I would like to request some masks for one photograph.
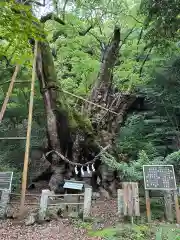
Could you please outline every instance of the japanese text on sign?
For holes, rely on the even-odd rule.
[[[174,172],[174,168],[173,165],[144,165],[143,167],[144,181],[145,189],[150,190],[175,190],[177,189],[176,185],[176,181]]]
[[[11,190],[12,180],[13,176],[13,172],[0,172],[0,190],[2,190],[6,189]]]

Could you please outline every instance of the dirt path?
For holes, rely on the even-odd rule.
[[[60,220],[58,221],[52,221],[49,223],[44,224],[40,225],[27,226],[15,223],[16,222],[8,221],[0,221],[0,239],[3,240],[62,240],[97,240],[102,238],[88,237],[86,231],[82,229],[74,227],[73,225],[70,225],[68,220]]]

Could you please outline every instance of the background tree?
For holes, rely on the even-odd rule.
[[[1,37],[1,85],[2,101],[7,89],[7,84],[13,71],[15,62],[23,65],[10,101],[0,133],[1,136],[25,134],[26,119],[29,94],[29,83],[31,68],[33,39],[37,39],[39,43],[37,66],[37,75],[35,104],[33,128],[31,150],[39,154],[33,161],[38,165],[32,165],[38,170],[35,175],[29,174],[36,181],[43,172],[50,171],[52,175],[50,182],[51,189],[57,190],[58,186],[64,179],[72,176],[74,167],[66,163],[55,154],[49,155],[48,161],[41,159],[42,153],[54,149],[61,153],[72,161],[82,163],[92,160],[101,149],[109,144],[113,147],[101,155],[96,164],[97,171],[94,175],[95,181],[98,173],[102,180],[100,185],[113,193],[115,179],[118,175],[120,179],[140,180],[142,176],[141,163],[158,162],[165,163],[168,155],[178,150],[179,138],[178,95],[177,89],[179,82],[178,73],[179,61],[177,57],[179,53],[179,48],[177,42],[178,32],[174,30],[174,34],[167,38],[161,31],[155,32],[156,28],[157,14],[166,14],[165,7],[151,14],[151,21],[146,16],[151,6],[143,1],[139,12],[140,1],[134,1],[97,1],[89,3],[83,1],[73,2],[65,2],[53,1],[51,12],[40,17],[39,4],[25,1],[31,5],[25,6],[14,1],[1,2],[2,15],[0,19]],[[8,168],[12,166],[16,155],[18,163],[20,158],[19,151],[24,152],[24,141],[12,143],[3,140],[1,149],[8,149],[2,153],[2,162],[9,160]],[[97,104],[111,110],[111,112],[84,103],[80,97],[86,98]],[[177,152],[169,158],[175,163],[179,161]],[[44,145],[46,141],[46,130],[48,134],[48,144]],[[168,4],[171,10],[174,6],[172,2]],[[36,14],[32,15],[31,3]],[[74,93],[77,97],[70,95]],[[118,113],[113,115],[112,111]],[[31,159],[35,155],[31,154]],[[174,15],[178,16],[177,11]]]

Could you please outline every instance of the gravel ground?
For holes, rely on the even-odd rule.
[[[57,221],[53,221],[45,223],[40,225],[36,224],[31,226],[26,226],[19,221],[15,220],[0,221],[0,240],[58,240],[99,240],[102,238],[94,237],[89,237],[86,230],[72,225],[68,219],[60,219]],[[115,200],[110,200],[108,201],[94,202],[93,205],[91,214],[94,220],[101,223],[99,224],[94,224],[96,230],[101,229],[105,227],[115,225],[117,218],[117,204]],[[32,206],[30,208],[32,211]]]
[[[103,220],[100,222],[102,222],[104,227],[114,226],[117,222],[118,221],[117,210],[117,200],[111,199],[113,200],[109,200],[98,202],[98,200],[95,204],[94,203],[92,208],[91,215],[94,217],[92,218]]]
[[[98,237],[89,237],[86,229],[79,228],[74,225],[67,219],[61,219],[61,218],[56,221],[55,220],[39,225],[40,224],[35,224],[31,226],[26,226],[22,222],[15,220],[6,220],[0,221],[0,240],[102,240]],[[118,219],[117,216],[117,204],[116,200],[109,200],[103,201],[101,198],[101,201],[93,202],[92,207],[91,215],[95,222],[93,229],[96,230],[106,227],[115,225]],[[37,185],[35,190],[28,193],[35,194],[46,188],[47,183],[41,182],[40,182],[39,190]],[[37,206],[27,205],[28,212],[31,212],[37,208]],[[26,202],[34,203],[34,200],[30,196],[26,197]],[[18,206],[13,203],[10,207],[11,210],[15,210]],[[14,201],[19,201],[19,197],[14,199]],[[39,202],[37,198],[35,202]]]
[[[61,220],[59,221],[52,221],[48,223],[41,225],[26,226],[10,221],[1,221],[0,224],[0,239],[3,240],[97,240],[102,238],[94,238],[88,237],[85,230],[76,228],[71,225],[70,225],[68,220]]]

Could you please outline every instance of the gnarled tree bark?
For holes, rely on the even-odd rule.
[[[113,83],[113,70],[116,63],[118,59],[118,55],[120,46],[120,28],[115,27],[112,39],[108,46],[106,48],[97,80],[89,98],[93,102],[117,113],[116,115],[112,113],[104,110],[100,110],[95,106],[90,106],[86,105],[84,109],[88,109],[87,115],[88,114],[93,124],[96,128],[98,135],[101,140],[101,145],[104,146],[108,144],[113,144],[114,139],[116,134],[123,122],[128,109],[135,100],[135,97],[130,94],[123,94],[114,90]],[[102,186],[106,189],[110,191],[111,193],[115,192],[115,175],[113,170],[108,167],[104,164],[101,164],[100,168],[100,172],[102,180]]]
[[[90,100],[102,106],[110,109],[117,113],[115,115],[103,109],[100,111],[96,107],[87,105],[84,109],[88,109],[88,115],[90,118],[94,128],[91,132],[87,130],[85,126],[77,127],[74,132],[70,127],[68,114],[63,105],[64,97],[62,92],[56,91],[59,86],[50,47],[47,41],[39,42],[38,46],[37,67],[37,74],[40,85],[40,89],[43,97],[45,110],[47,118],[47,124],[48,150],[55,150],[65,156],[70,160],[83,163],[92,159],[101,150],[95,140],[93,133],[95,131],[102,147],[112,143],[119,126],[122,123],[127,110],[134,100],[135,98],[128,94],[121,94],[115,91],[113,87],[113,70],[118,57],[120,42],[120,28],[115,27],[113,36],[110,44],[106,47],[98,77],[89,99]],[[63,183],[68,173],[74,171],[56,154],[51,154],[51,157],[49,154],[49,159],[53,173],[49,183],[50,188],[55,191],[63,190]],[[102,186],[106,189],[113,191],[112,186],[114,183],[114,171],[107,169],[107,166],[100,165],[100,170],[102,178]],[[42,21],[53,18],[50,13],[47,17],[43,17]],[[86,34],[92,27],[91,25],[84,34]],[[64,21],[60,20],[59,23],[65,25]],[[54,20],[58,20],[54,16],[53,17]],[[70,173],[68,177],[72,177]]]

